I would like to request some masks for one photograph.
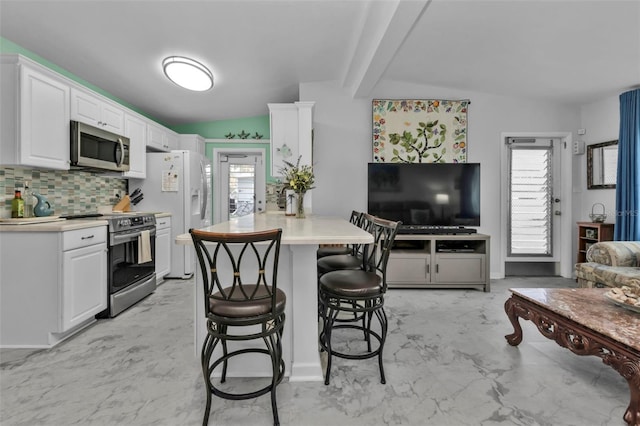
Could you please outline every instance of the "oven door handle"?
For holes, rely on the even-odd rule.
[[[136,241],[141,234],[142,230],[137,232],[121,234],[111,234],[111,244],[112,246],[133,241]],[[156,233],[155,227],[149,230],[151,237],[155,237]]]

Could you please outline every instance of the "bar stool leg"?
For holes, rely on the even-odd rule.
[[[207,397],[205,410],[203,420],[203,426],[208,424],[212,400],[212,389],[209,367],[210,359],[217,342],[211,335],[207,335],[204,342],[202,349],[202,353],[201,358],[203,377],[205,382],[205,386],[207,391]]]
[[[388,322],[386,314],[383,307],[375,311],[375,313],[381,325],[381,338],[378,356],[379,368],[380,369],[381,381],[382,384],[386,384],[386,381],[383,364],[383,350],[386,339],[388,326]]]
[[[325,317],[324,336],[324,346],[326,347],[327,355],[327,366],[325,378],[325,385],[329,385],[330,381],[330,374],[332,362],[331,335],[335,319],[338,315],[338,311],[333,309],[334,308],[329,307]]]

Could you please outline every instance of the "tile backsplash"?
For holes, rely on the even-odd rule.
[[[73,214],[98,211],[98,206],[117,204],[118,200],[114,195],[114,190],[118,190],[121,194],[125,194],[127,190],[127,180],[116,177],[110,177],[97,173],[75,170],[70,171],[37,169],[0,167],[0,217],[5,218],[11,217],[11,201],[14,196],[14,189],[23,189],[25,181],[30,181],[30,187],[32,191],[42,194],[51,205],[55,215]]]

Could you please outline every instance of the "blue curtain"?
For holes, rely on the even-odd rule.
[[[639,171],[640,163],[640,88],[620,94],[620,127],[618,149],[618,161],[616,191],[616,222],[614,236],[615,241],[640,241],[640,222],[638,216],[640,212],[640,175]]]

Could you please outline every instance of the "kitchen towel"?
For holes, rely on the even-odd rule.
[[[150,231],[148,230],[143,230],[138,237],[138,264],[149,262],[152,260],[151,252]]]

